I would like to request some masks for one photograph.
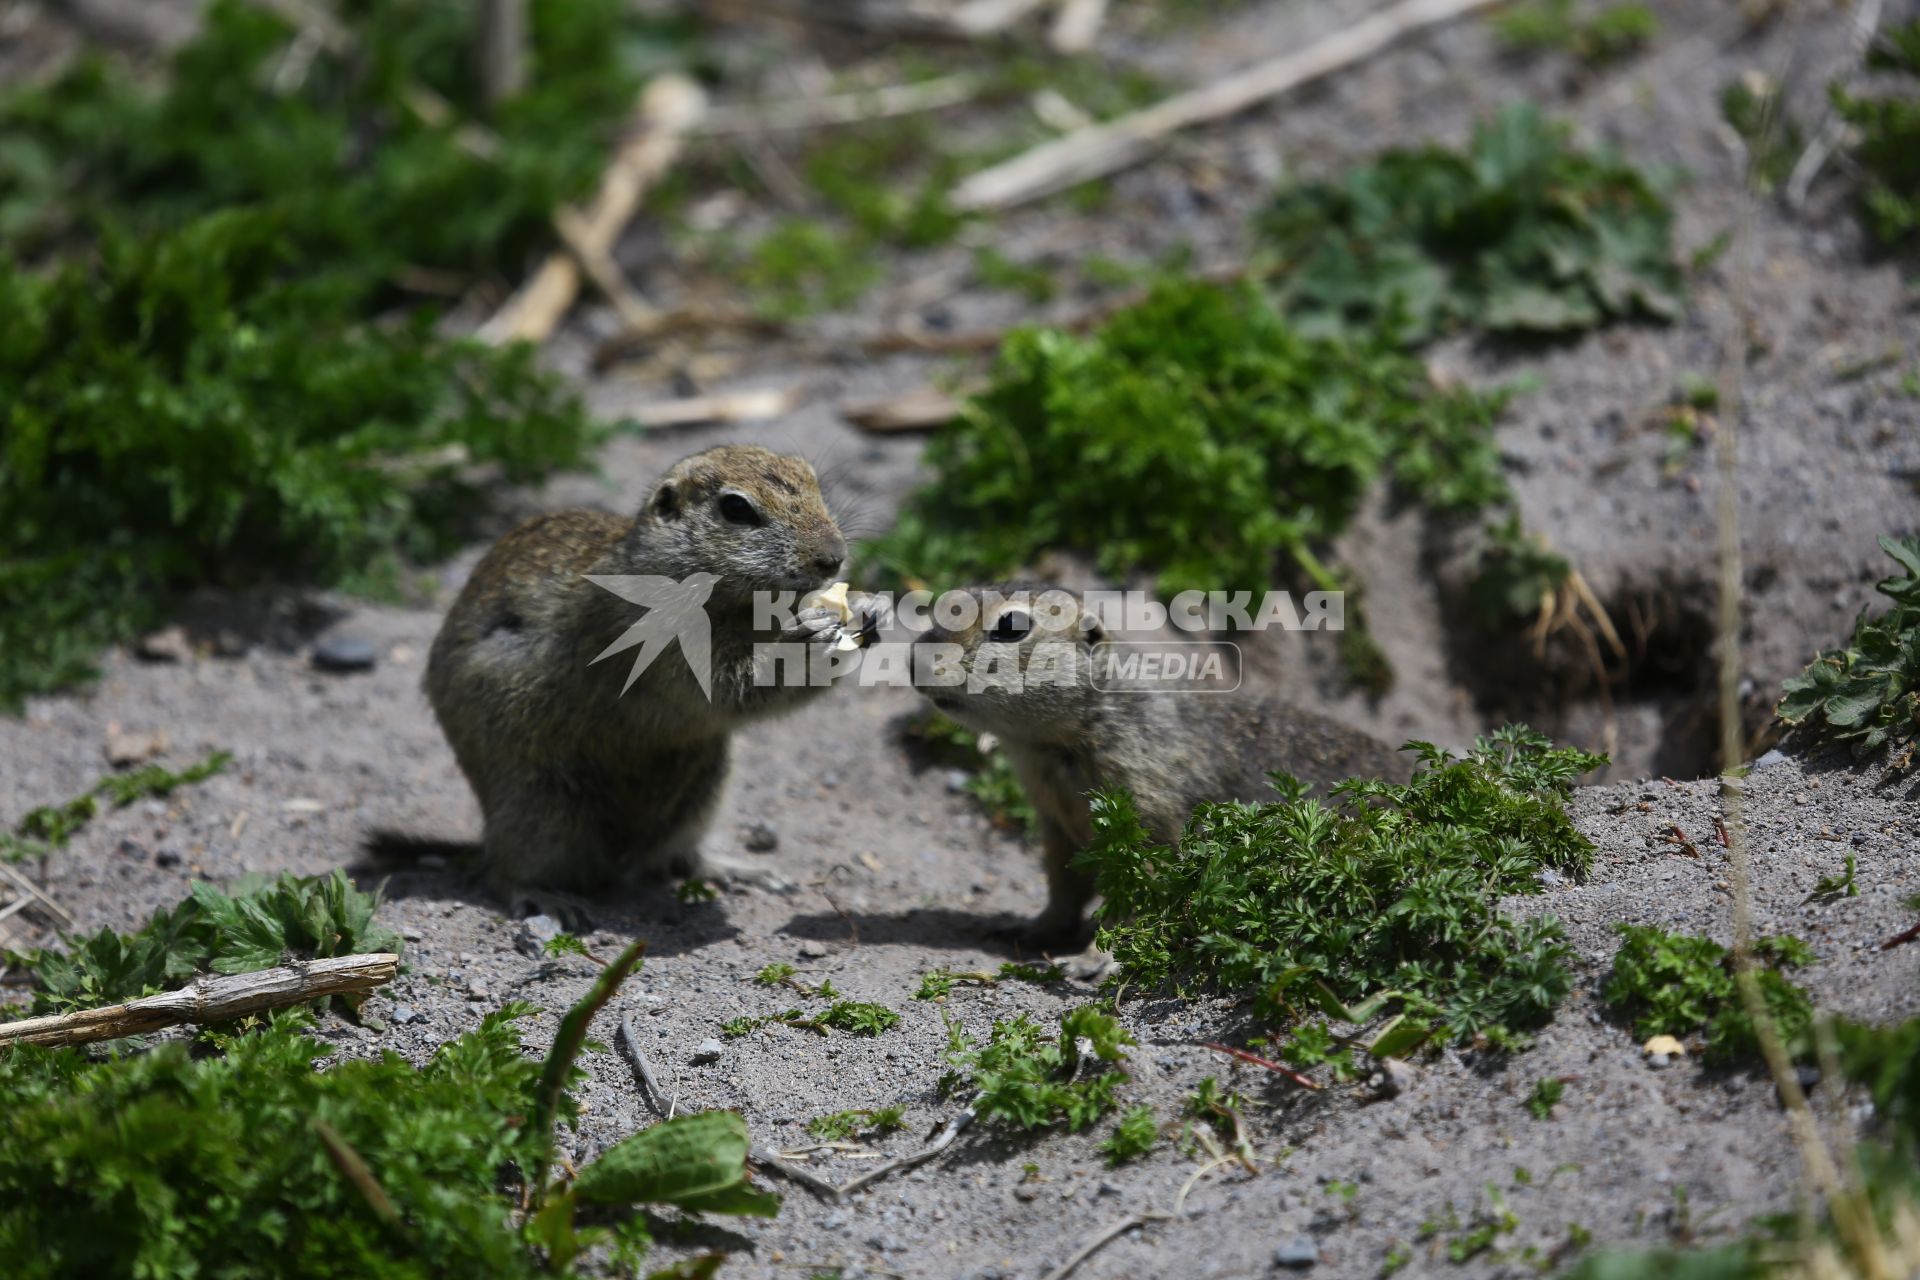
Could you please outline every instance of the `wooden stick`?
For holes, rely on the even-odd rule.
[[[55,918],[60,926],[70,930],[75,927],[75,920],[69,913],[24,875],[7,862],[0,861],[0,873],[24,891],[25,898],[36,901]]]
[[[760,420],[778,417],[792,410],[804,396],[804,385],[780,389],[759,389],[690,397],[641,405],[626,415],[646,427],[669,427]]]
[[[948,108],[970,100],[979,92],[979,82],[970,75],[951,74],[922,81],[790,101],[731,104],[716,107],[693,132],[703,136],[720,136],[749,132],[775,132],[859,123]]]
[[[956,208],[972,213],[1009,208],[1142,162],[1168,134],[1194,125],[1230,116],[1358,62],[1414,32],[1456,19],[1499,0],[1403,0],[1306,48],[1254,66],[1203,87],[1175,95],[1152,106],[1048,142],[1004,162],[971,175],[957,186],[950,197]]]
[[[623,1015],[620,1024],[620,1042],[624,1054],[641,1084],[643,1098],[662,1119],[670,1118],[665,1093],[653,1071],[652,1066],[641,1050],[631,1015]]]
[[[1226,1054],[1237,1059],[1263,1068],[1279,1075],[1300,1087],[1313,1091],[1319,1091],[1322,1087],[1309,1078],[1281,1064],[1243,1049],[1216,1041],[1194,1042],[1197,1046]]]
[[[653,323],[658,317],[658,310],[647,302],[625,276],[606,247],[598,244],[578,211],[570,207],[562,207],[554,211],[552,224],[563,244],[573,256],[577,265],[604,297],[612,303],[626,327],[635,328]]]
[[[762,1145],[755,1144],[750,1147],[748,1160],[756,1166],[769,1173],[782,1177],[806,1188],[826,1200],[837,1201],[841,1195],[841,1188],[830,1182],[806,1170],[781,1159]]]
[[[1058,53],[1079,53],[1090,47],[1097,37],[1108,7],[1108,0],[1063,0],[1049,34],[1049,44]]]
[[[314,960],[251,973],[203,978],[185,988],[113,1006],[0,1024],[0,1045],[21,1044],[60,1046],[144,1034],[176,1025],[217,1023],[330,996],[364,994],[394,978],[400,957],[389,952]]]
[[[885,433],[936,429],[949,423],[961,412],[961,402],[948,392],[932,386],[921,386],[897,395],[876,399],[842,402],[840,414],[856,427],[870,432]]]
[[[1129,1216],[1107,1228],[1090,1240],[1058,1267],[1048,1273],[1044,1280],[1064,1280],[1093,1254],[1115,1239],[1129,1231],[1152,1222],[1168,1220],[1169,1215],[1156,1212],[1145,1212]]]
[[[888,1162],[853,1179],[838,1190],[838,1195],[843,1199],[870,1184],[897,1172],[915,1167],[936,1157],[948,1148],[976,1116],[978,1106],[986,1095],[981,1093],[975,1096],[963,1110],[947,1121],[929,1145],[919,1151]]]
[[[608,255],[648,189],[664,174],[679,154],[687,132],[705,112],[705,94],[693,80],[675,73],[654,77],[642,94],[639,112],[641,128],[624,143],[603,176],[599,190],[578,221],[580,245],[591,254]],[[556,251],[477,333],[482,341],[497,344],[518,340],[541,342],[553,332],[579,294],[581,272],[575,252]]]

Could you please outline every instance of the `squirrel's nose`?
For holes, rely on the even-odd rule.
[[[847,550],[845,539],[837,537],[830,542],[824,543],[815,550],[811,560],[811,566],[820,577],[831,579],[838,574],[844,562]]]

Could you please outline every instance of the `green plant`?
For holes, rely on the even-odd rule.
[[[1859,893],[1856,877],[1857,861],[1854,855],[1850,853],[1844,856],[1844,870],[1840,873],[1819,877],[1813,890],[1808,896],[1807,901],[1831,902],[1843,898],[1857,897]]]
[[[1310,332],[1338,332],[1390,322],[1411,342],[1461,327],[1502,334],[1565,334],[1632,317],[1671,319],[1683,308],[1683,281],[1670,244],[1671,209],[1646,176],[1608,152],[1580,150],[1531,106],[1516,105],[1478,127],[1465,154],[1435,146],[1390,152],[1338,179],[1283,187],[1261,219],[1262,232],[1292,265],[1279,290],[1287,313]]]
[[[1786,679],[1776,713],[1787,725],[1802,726],[1814,741],[1851,742],[1863,757],[1891,748],[1889,772],[1897,775],[1911,768],[1920,731],[1920,537],[1897,539],[1882,536],[1878,543],[1905,573],[1879,581],[1876,589],[1893,603],[1890,609],[1871,617],[1863,608],[1846,647],[1823,651],[1801,675]]]
[[[1042,985],[1065,980],[1065,970],[1057,964],[1040,965],[1005,961],[996,972],[935,969],[924,975],[914,998],[921,1000],[939,1000],[948,995],[956,984],[963,982],[981,986],[994,986],[1003,981],[1018,980]]]
[[[95,1060],[74,1049],[19,1048],[0,1058],[0,1104],[9,1116],[0,1143],[0,1243],[21,1277],[272,1273],[292,1277],[570,1274],[581,1249],[600,1241],[629,1262],[645,1248],[649,1233],[632,1206],[651,1205],[702,1213],[774,1214],[780,1202],[747,1182],[748,1131],[736,1112],[706,1112],[665,1122],[616,1143],[566,1184],[547,1184],[556,1124],[572,1124],[578,1111],[563,1091],[580,1078],[574,1063],[589,1019],[638,960],[638,942],[606,969],[588,997],[568,1013],[545,1063],[524,1054],[515,1022],[533,1010],[518,1003],[486,1016],[475,1031],[443,1045],[420,1070],[390,1051],[374,1059],[339,1057],[337,1047],[306,1035],[310,1013],[280,1010],[249,1031],[209,1031],[200,1039]],[[581,1204],[629,1215],[614,1225],[574,1225]]]
[[[1337,787],[1332,807],[1306,798],[1298,781],[1274,774],[1279,797],[1266,803],[1201,805],[1189,820],[1176,853],[1154,844],[1141,827],[1131,797],[1108,790],[1094,793],[1094,840],[1080,858],[1101,892],[1099,945],[1113,953],[1133,985],[1204,983],[1252,996],[1257,1014],[1296,1023],[1315,1010],[1345,1021],[1367,1021],[1396,1006],[1398,1020],[1375,1038],[1376,1051],[1406,1052],[1429,1035],[1515,1045],[1522,1029],[1544,1020],[1571,986],[1570,953],[1553,919],[1517,920],[1497,911],[1500,896],[1539,892],[1539,870],[1585,871],[1592,846],[1573,826],[1562,806],[1575,779],[1605,758],[1559,748],[1524,728],[1510,727],[1478,743],[1463,759],[1418,742],[1419,767],[1409,784],[1354,780]]]
[[[863,1132],[883,1135],[904,1128],[904,1110],[898,1106],[886,1108],[846,1110],[817,1117],[807,1123],[807,1129],[810,1134],[825,1141],[847,1140]]]
[[[1134,1040],[1111,1016],[1091,1007],[1080,1007],[1063,1016],[1058,1034],[1051,1034],[1024,1013],[1007,1020],[994,1020],[984,1042],[974,1041],[957,1021],[949,1021],[946,1059],[951,1069],[943,1080],[943,1091],[950,1093],[964,1085],[977,1091],[976,1113],[984,1120],[998,1119],[1014,1129],[1033,1130],[1064,1122],[1071,1132],[1088,1127],[1117,1105],[1114,1092],[1126,1078],[1125,1071],[1106,1067],[1124,1060],[1124,1047]]]
[[[1544,1078],[1536,1082],[1525,1103],[1526,1109],[1538,1120],[1546,1120],[1551,1118],[1555,1107],[1559,1104],[1564,1094],[1565,1086],[1561,1080],[1553,1078]]]
[[[1566,52],[1591,66],[1603,65],[1636,53],[1657,36],[1660,24],[1652,9],[1642,3],[1609,4],[1585,18],[1575,14],[1573,0],[1532,0],[1494,15],[1491,23],[1499,41],[1517,54],[1544,51]]]
[[[1039,304],[1051,301],[1057,288],[1053,272],[1038,264],[1014,262],[992,246],[984,246],[975,252],[973,263],[974,275],[983,287],[1018,292],[1027,302]]]
[[[1920,20],[1913,20],[1883,32],[1867,58],[1870,69],[1900,78],[1901,91],[1878,96],[1858,96],[1837,85],[1832,92],[1835,109],[1855,129],[1858,139],[1853,152],[1866,176],[1860,196],[1863,218],[1878,239],[1889,246],[1909,246],[1920,236]]]
[[[1491,624],[1538,616],[1570,579],[1573,565],[1549,547],[1543,537],[1526,533],[1515,514],[1502,523],[1487,526],[1483,543],[1478,549],[1469,594],[1482,619]]]
[[[1737,992],[1730,951],[1708,938],[1670,933],[1648,926],[1622,924],[1617,927],[1623,939],[1601,993],[1604,1004],[1632,1019],[1634,1034],[1642,1039],[1661,1034],[1683,1037],[1704,1032],[1709,1060],[1723,1063],[1756,1059],[1759,1048],[1753,1025]],[[1757,941],[1755,977],[1762,997],[1790,1054],[1809,1053],[1812,1006],[1807,996],[1779,971],[1812,963],[1813,952],[1798,939],[1785,936]]]
[[[1450,1261],[1457,1264],[1468,1261],[1489,1249],[1501,1236],[1510,1234],[1519,1229],[1520,1222],[1516,1214],[1509,1208],[1501,1191],[1491,1184],[1486,1187],[1488,1206],[1477,1214],[1473,1223],[1468,1229],[1448,1243],[1447,1254]]]
[[[1423,366],[1382,341],[1348,342],[1302,337],[1251,287],[1224,288],[1189,282],[1163,285],[1086,338],[1045,330],[1016,332],[1004,343],[995,379],[928,448],[934,482],[912,496],[894,530],[869,548],[880,569],[941,587],[993,579],[1030,563],[1047,547],[1079,548],[1095,554],[1101,573],[1120,579],[1143,567],[1157,568],[1161,590],[1238,589],[1271,581],[1280,556],[1291,557],[1322,589],[1340,586],[1315,553],[1343,530],[1376,480],[1390,478],[1400,493],[1442,511],[1465,512],[1504,500],[1507,493],[1491,435],[1501,398],[1434,389]]]
[[[796,968],[788,963],[775,962],[767,965],[757,972],[754,981],[760,985],[772,987],[785,984],[795,977]]]
[[[230,752],[216,751],[201,761],[175,773],[155,763],[124,774],[110,774],[100,779],[90,790],[62,804],[38,807],[25,814],[11,834],[0,833],[0,860],[13,861],[46,854],[63,846],[99,813],[102,796],[113,809],[126,808],[139,799],[170,794],[176,788],[201,782],[224,769],[232,758]]]
[[[743,1037],[766,1025],[778,1023],[827,1035],[836,1030],[869,1037],[876,1037],[898,1024],[900,1015],[882,1005],[841,1000],[816,1013],[808,1014],[796,1008],[769,1015],[733,1018],[722,1025],[722,1035],[731,1038]],[[813,994],[828,994],[824,989]]]
[[[121,934],[110,928],[67,939],[67,952],[42,951],[29,958],[36,978],[33,1012],[55,1014],[116,1003],[176,987],[202,972],[234,974],[272,967],[288,960],[401,951],[401,939],[373,919],[380,898],[356,889],[339,869],[323,877],[240,877],[229,894],[200,881],[192,886],[189,897],[171,909],[161,908],[135,934]]]
[[[716,901],[719,895],[719,890],[713,882],[700,877],[689,877],[677,886],[675,892],[676,899],[682,904],[692,905]]]
[[[1106,1157],[1110,1167],[1115,1167],[1149,1153],[1158,1140],[1158,1126],[1152,1107],[1141,1105],[1130,1109],[1122,1115],[1111,1134],[1099,1144],[1099,1149]]]
[[[0,312],[0,420],[8,461],[0,473],[0,709],[91,676],[95,652],[158,621],[174,589],[279,575],[361,590],[394,588],[402,561],[444,555],[463,534],[480,497],[476,468],[522,481],[584,462],[602,434],[529,352],[444,339],[427,313],[389,320],[403,280],[464,281],[516,262],[546,236],[550,210],[590,186],[639,83],[629,35],[639,30],[618,0],[532,5],[533,76],[527,91],[489,113],[483,134],[470,56],[474,9],[419,0],[363,0],[340,16],[342,38],[311,49],[284,17],[239,0],[214,3],[157,88],[91,57],[51,81],[0,95]]]

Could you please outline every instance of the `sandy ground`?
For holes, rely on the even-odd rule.
[[[1584,962],[1578,989],[1530,1051],[1503,1061],[1448,1050],[1424,1061],[1406,1093],[1379,1101],[1361,1084],[1309,1096],[1191,1043],[1257,1032],[1229,1005],[1128,997],[1121,1011],[1138,1040],[1124,1097],[1174,1122],[1182,1098],[1210,1074],[1252,1096],[1260,1174],[1215,1170],[1191,1182],[1181,1216],[1116,1240],[1082,1267],[1083,1277],[1265,1275],[1278,1247],[1312,1257],[1320,1275],[1374,1275],[1393,1242],[1408,1243],[1416,1270],[1443,1270],[1449,1232],[1414,1245],[1421,1223],[1453,1211],[1464,1231],[1497,1188],[1522,1224],[1499,1248],[1553,1252],[1576,1223],[1604,1243],[1718,1238],[1790,1199],[1795,1174],[1771,1085],[1754,1074],[1647,1068],[1627,1030],[1601,1017],[1595,996],[1623,920],[1729,935],[1726,855],[1714,838],[1716,783],[1660,780],[1703,773],[1715,481],[1705,449],[1669,475],[1648,418],[1684,371],[1714,373],[1735,334],[1751,340],[1739,482],[1747,584],[1744,668],[1757,705],[1819,646],[1838,641],[1882,570],[1873,535],[1914,529],[1920,404],[1897,391],[1920,334],[1897,269],[1871,259],[1830,184],[1801,220],[1748,201],[1714,101],[1723,82],[1753,66],[1784,75],[1802,111],[1813,111],[1843,39],[1843,14],[1791,20],[1759,36],[1731,33],[1720,5],[1679,0],[1652,52],[1612,73],[1580,80],[1555,63],[1508,64],[1472,22],[1407,44],[1328,85],[1178,143],[1163,160],[1118,179],[1107,212],[1090,222],[1048,205],[994,227],[1009,253],[1065,239],[1144,257],[1179,239],[1228,256],[1277,170],[1321,172],[1395,142],[1462,138],[1474,117],[1527,96],[1646,162],[1684,166],[1692,178],[1675,191],[1683,253],[1735,230],[1735,247],[1694,279],[1689,317],[1667,328],[1625,327],[1538,352],[1442,346],[1435,364],[1479,383],[1531,377],[1501,433],[1527,523],[1550,533],[1611,607],[1651,619],[1630,681],[1615,694],[1618,762],[1606,785],[1581,791],[1575,815],[1599,849],[1593,877],[1514,904],[1563,919]],[[908,1151],[952,1109],[935,1096],[948,1016],[975,1032],[1020,1009],[1051,1019],[1092,993],[1076,983],[958,990],[942,1008],[911,999],[922,972],[1009,959],[992,932],[1043,901],[1038,863],[1017,835],[992,827],[939,768],[916,769],[898,734],[918,700],[906,691],[844,688],[808,719],[774,722],[744,740],[708,851],[765,865],[786,887],[731,887],[717,902],[682,906],[668,894],[599,904],[589,945],[602,954],[644,936],[650,959],[619,998],[682,1108],[738,1107],[766,1145],[804,1146],[806,1119],[842,1108],[903,1104],[911,1126],[879,1149]],[[351,867],[373,884],[365,844],[377,830],[470,841],[479,817],[418,688],[440,612],[484,547],[431,573],[418,604],[382,607],[328,596],[197,600],[189,617],[248,637],[245,655],[166,664],[109,654],[98,686],[0,723],[0,789],[10,815],[81,791],[99,774],[108,726],[167,732],[175,765],[218,747],[236,754],[229,772],[193,789],[101,818],[48,865],[47,889],[88,926],[132,927],[199,877]],[[1135,1165],[1108,1171],[1094,1150],[1092,1136],[971,1134],[944,1161],[832,1206],[793,1188],[777,1221],[729,1223],[660,1250],[735,1249],[725,1275],[1042,1276],[1089,1236],[1133,1213],[1168,1213],[1201,1164],[1177,1141]],[[1328,653],[1296,637],[1265,666],[1286,692],[1394,740],[1416,735],[1456,746],[1515,712],[1591,747],[1605,732],[1597,703],[1564,653],[1534,676],[1521,643],[1458,625],[1465,561],[1456,536],[1381,507],[1355,527],[1340,552],[1368,580],[1375,627],[1401,678],[1382,700],[1341,691]],[[1749,816],[1761,928],[1806,936],[1820,956],[1804,980],[1826,1008],[1879,1020],[1920,1014],[1920,947],[1873,949],[1912,919],[1900,902],[1920,889],[1915,799],[1839,762],[1784,760],[1753,773]],[[507,999],[534,1002],[533,1050],[592,977],[589,961],[536,959],[513,922],[454,866],[394,872],[383,917],[408,939],[407,972],[367,1009],[381,1026],[325,1028],[347,1054],[391,1047],[418,1059]],[[947,366],[913,357],[807,359],[759,349],[728,386],[809,385],[805,405],[774,424],[619,439],[603,453],[601,478],[567,477],[506,499],[509,513],[586,503],[624,510],[675,457],[723,439],[748,439],[815,459],[852,534],[882,529],[916,476],[917,440],[863,436],[839,421],[837,399],[913,387]],[[1189,83],[1342,24],[1364,5],[1255,4],[1120,53]],[[772,960],[901,1011],[902,1025],[873,1041],[773,1027],[695,1065],[691,1051],[729,1019],[794,1003],[749,981]],[[579,1157],[651,1121],[623,1061],[589,1054]],[[382,657],[369,675],[320,674],[308,647],[331,628],[372,640]],[[1028,317],[1008,296],[963,291],[941,302],[961,328]],[[622,259],[648,290],[672,297],[674,265],[642,227]],[[663,393],[610,375],[583,384],[595,408],[612,416]],[[1862,895],[1824,907],[1802,902],[1852,851]],[[577,371],[607,318],[590,306],[555,349]],[[1555,1118],[1535,1121],[1521,1105],[1536,1080],[1570,1079]],[[809,1166],[839,1182],[870,1164],[857,1153],[822,1153]],[[897,263],[903,279],[940,269],[955,249]],[[779,834],[773,853],[747,851],[744,829],[763,822]]]

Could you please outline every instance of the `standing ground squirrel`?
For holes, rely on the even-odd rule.
[[[1026,931],[1030,941],[1056,944],[1085,938],[1084,910],[1093,890],[1091,878],[1070,861],[1093,837],[1087,792],[1101,785],[1130,789],[1143,823],[1157,841],[1176,843],[1194,807],[1201,802],[1273,798],[1268,770],[1287,771],[1321,791],[1330,783],[1356,776],[1402,779],[1410,770],[1387,745],[1316,713],[1273,699],[1235,693],[1182,693],[1095,688],[1093,650],[1109,636],[1073,592],[1037,588],[968,591],[981,605],[970,624],[955,631],[936,626],[916,640],[916,658],[934,659],[933,646],[953,646],[960,684],[929,685],[930,661],[916,660],[916,684],[935,706],[970,728],[998,737],[1038,817],[1049,891],[1047,908]]]
[[[729,734],[755,718],[790,711],[823,691],[821,686],[755,683],[755,644],[780,641],[835,645],[845,633],[877,625],[863,603],[845,624],[837,610],[804,611],[791,631],[754,630],[753,593],[812,591],[838,575],[848,544],[825,505],[814,470],[803,460],[748,446],[722,446],[680,460],[657,484],[634,519],[579,509],[535,517],[506,535],[482,559],[447,615],[432,647],[425,683],[432,707],[484,812],[482,870],[489,888],[506,895],[523,888],[579,892],[604,888],[630,875],[691,874],[727,772]],[[586,575],[646,575],[712,587],[704,604],[710,639],[710,694],[703,690],[679,644],[669,644],[635,675],[625,657],[595,664],[641,615]]]

